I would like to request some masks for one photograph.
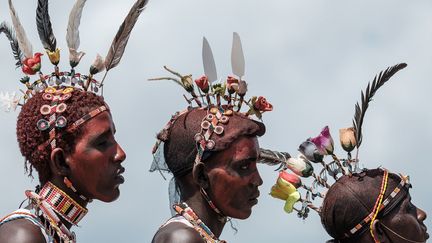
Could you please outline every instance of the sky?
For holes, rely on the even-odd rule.
[[[231,74],[230,60],[232,32],[238,32],[241,37],[246,60],[246,79],[249,84],[249,95],[264,95],[275,108],[263,117],[268,132],[259,140],[261,147],[286,151],[295,156],[299,144],[309,137],[316,136],[324,126],[328,125],[336,143],[336,153],[343,158],[344,154],[338,143],[338,130],[351,125],[355,104],[360,98],[360,93],[379,71],[398,63],[406,62],[409,66],[398,73],[378,91],[366,115],[363,130],[363,141],[360,151],[361,165],[371,168],[383,166],[393,171],[410,175],[413,186],[411,193],[414,204],[431,214],[432,210],[428,177],[432,168],[429,156],[432,133],[431,91],[432,87],[432,2],[427,0],[410,1],[394,0],[373,1],[319,0],[300,1],[290,0],[257,1],[253,0],[182,0],[151,0],[135,26],[123,59],[118,67],[109,72],[105,85],[104,96],[111,108],[117,131],[116,138],[127,153],[125,179],[120,198],[112,203],[93,202],[88,206],[89,213],[74,230],[80,242],[150,242],[155,232],[170,216],[167,183],[158,173],[148,173],[152,159],[151,149],[155,141],[155,135],[166,123],[173,113],[186,107],[181,88],[170,81],[148,82],[147,79],[166,75],[162,67],[166,65],[183,74],[192,74],[196,78],[203,74],[201,55],[202,36],[206,36],[213,50],[219,77],[225,77]],[[267,195],[277,176],[275,168],[258,165],[264,184],[260,187],[261,197],[250,218],[246,220],[235,220],[238,233],[226,226],[221,238],[231,242],[324,242],[330,238],[322,227],[318,216],[312,212],[305,221],[283,211],[283,202]],[[0,215],[4,215],[16,209],[24,198],[24,190],[34,188],[38,180],[26,177],[15,134],[18,112],[0,113]],[[134,1],[93,0],[86,3],[81,24],[81,49],[87,53],[77,69],[87,71],[98,52],[104,57],[119,26]],[[67,70],[68,66],[65,36],[69,12],[74,1],[50,1],[50,11],[54,31],[63,56],[60,67]],[[1,91],[19,91],[21,72],[14,69],[14,62],[6,37],[0,37],[0,53]],[[37,1],[14,0],[14,4],[35,50],[42,51],[34,20]],[[0,20],[10,21],[7,0],[0,0]],[[51,69],[45,57],[42,70]],[[425,223],[428,228],[432,228],[428,218]]]

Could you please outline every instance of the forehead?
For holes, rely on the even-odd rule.
[[[100,114],[94,117],[83,124],[82,131],[82,138],[87,137],[85,138],[96,136],[110,130],[114,131],[116,129],[115,128],[111,115],[108,111],[105,111]]]
[[[248,159],[257,159],[259,151],[259,147],[258,140],[256,136],[242,136],[237,139],[226,149],[217,153],[209,159],[212,162],[208,163],[215,166],[222,165],[227,165],[237,161],[240,161]]]

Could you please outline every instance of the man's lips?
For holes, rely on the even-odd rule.
[[[120,184],[124,183],[125,180],[123,176],[121,175],[125,172],[125,168],[123,167],[121,167],[117,169],[116,172],[115,177],[116,181]]]
[[[254,205],[258,203],[258,197],[260,196],[260,192],[258,191],[257,191],[250,197],[249,202],[253,205]]]

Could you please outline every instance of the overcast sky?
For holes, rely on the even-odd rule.
[[[408,62],[408,67],[400,72],[378,92],[366,116],[363,129],[364,137],[360,155],[361,163],[371,168],[382,165],[394,171],[409,174],[414,185],[411,194],[416,205],[432,213],[430,182],[428,178],[432,165],[429,157],[432,115],[431,111],[432,37],[432,2],[427,0],[410,1],[394,0],[373,1],[317,0],[305,1],[283,0],[260,1],[252,0],[182,0],[151,0],[134,29],[121,64],[110,72],[105,83],[105,97],[112,110],[117,129],[117,139],[127,153],[125,183],[121,188],[121,198],[110,204],[95,202],[89,205],[89,214],[82,220],[80,228],[74,228],[80,242],[149,242],[157,229],[170,216],[167,189],[168,183],[157,173],[148,172],[152,160],[151,151],[155,135],[165,124],[173,113],[186,107],[180,87],[171,82],[148,83],[148,78],[166,75],[161,66],[166,65],[183,74],[190,73],[197,77],[203,74],[201,51],[202,36],[206,36],[212,47],[220,78],[231,74],[230,60],[232,32],[237,31],[242,39],[246,60],[246,79],[249,83],[249,95],[264,95],[274,106],[274,111],[264,115],[268,133],[259,140],[262,147],[284,150],[296,155],[297,146],[308,137],[315,136],[328,124],[337,143],[339,128],[350,126],[355,103],[360,97],[360,93],[379,71],[400,62]],[[323,242],[330,239],[322,227],[318,216],[314,214],[304,221],[283,212],[283,202],[270,197],[268,193],[277,176],[274,168],[259,166],[264,183],[261,187],[261,196],[250,219],[235,222],[239,230],[237,234],[227,225],[221,237],[229,242]],[[84,10],[81,28],[81,49],[87,53],[77,70],[86,72],[97,53],[105,56],[119,25],[135,0],[89,0]],[[0,146],[1,150],[0,189],[0,215],[4,215],[17,208],[24,197],[24,190],[34,188],[37,181],[24,175],[23,161],[16,142],[15,129],[18,112],[0,114]],[[68,70],[65,36],[68,15],[74,1],[51,1],[50,10],[54,31],[63,55],[61,67]],[[2,35],[0,42],[1,91],[15,91],[22,87],[18,80],[22,77],[20,70],[14,70],[14,62],[7,40]],[[42,50],[34,20],[37,1],[14,0],[15,6],[36,52]],[[0,0],[0,20],[10,21],[6,0]],[[337,145],[337,153],[343,157],[342,149]],[[50,68],[45,57],[44,70]],[[432,229],[429,218],[425,224]]]

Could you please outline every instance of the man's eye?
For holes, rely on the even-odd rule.
[[[248,162],[247,164],[243,164],[240,168],[243,170],[245,170],[249,169],[250,165]]]
[[[407,207],[408,211],[416,211],[416,206],[415,206],[410,202]]]

